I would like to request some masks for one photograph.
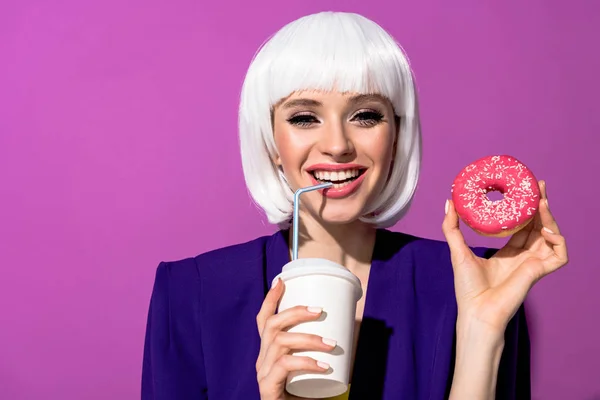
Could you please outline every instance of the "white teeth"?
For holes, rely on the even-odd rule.
[[[346,180],[350,178],[357,177],[359,174],[359,169],[348,169],[350,170],[334,171],[323,171],[321,170],[317,171],[313,171],[314,176],[319,180],[323,180],[335,182],[338,181],[342,181]]]

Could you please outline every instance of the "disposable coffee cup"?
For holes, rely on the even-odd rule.
[[[320,398],[336,396],[347,392],[350,376],[356,308],[357,302],[363,295],[360,280],[346,268],[334,262],[319,258],[302,258],[287,263],[273,282],[279,278],[285,283],[285,290],[278,308],[279,312],[297,306],[307,306],[322,307],[323,313],[318,320],[301,323],[289,329],[288,332],[308,333],[338,341],[336,347],[332,352],[310,351],[293,352],[293,355],[310,357],[316,360],[328,363],[330,367],[328,371],[322,373],[302,372],[294,372],[289,375],[286,384],[286,390],[291,394],[299,397]]]

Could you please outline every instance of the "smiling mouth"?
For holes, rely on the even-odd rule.
[[[346,170],[335,171],[315,170],[309,172],[319,183],[333,183],[333,188],[337,189],[348,185],[363,175],[367,168],[355,168]]]

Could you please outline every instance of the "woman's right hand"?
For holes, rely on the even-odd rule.
[[[261,400],[278,400],[297,399],[285,392],[286,378],[291,371],[303,371],[321,373],[325,372],[329,369],[329,365],[309,357],[297,356],[289,353],[293,351],[319,351],[328,352],[333,350],[336,345],[335,341],[315,335],[286,332],[289,328],[302,322],[313,321],[320,317],[322,309],[313,307],[297,306],[276,314],[278,303],[284,291],[284,284],[280,279],[269,291],[256,318],[259,334],[261,338],[261,347],[256,363],[256,368]]]

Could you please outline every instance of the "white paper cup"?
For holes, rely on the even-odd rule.
[[[286,264],[279,275],[274,279],[281,278],[285,285],[285,290],[278,308],[279,312],[295,306],[314,306],[323,308],[323,314],[318,320],[302,323],[290,328],[289,332],[309,333],[337,341],[337,346],[332,352],[310,351],[294,352],[298,356],[306,356],[330,364],[330,369],[324,373],[294,372],[287,377],[286,389],[290,394],[301,397],[320,398],[336,396],[346,392],[349,383],[356,309],[357,301],[363,296],[360,280],[346,268],[329,260],[318,258],[296,259]]]

